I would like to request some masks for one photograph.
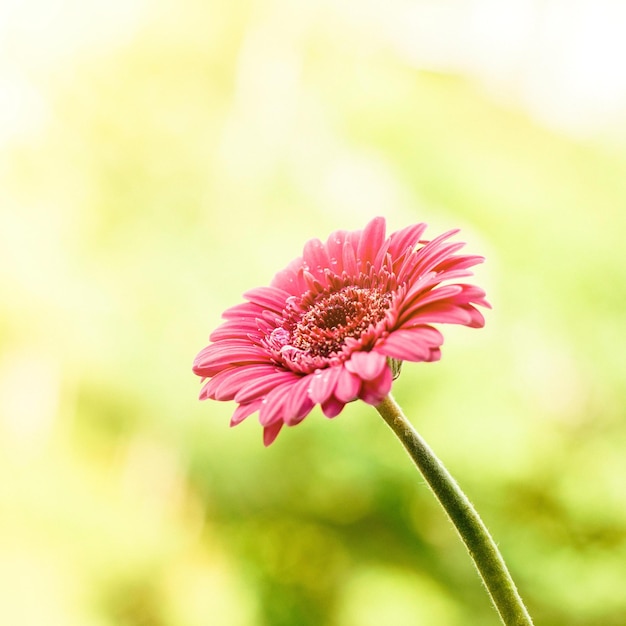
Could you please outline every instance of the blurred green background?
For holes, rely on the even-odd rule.
[[[0,24],[0,623],[15,626],[256,626],[491,625],[499,622],[459,541],[400,446],[371,407],[354,402],[334,421],[316,411],[265,450],[255,416],[231,431],[232,403],[198,403],[199,382],[189,368],[225,309],[300,253],[305,240],[341,228],[360,228],[374,215],[386,215],[390,231],[424,220],[433,234],[459,226],[469,251],[488,257],[475,276],[494,304],[483,331],[449,327],[440,364],[407,364],[393,391],[408,415],[472,498],[496,538],[538,626],[626,625],[626,375],[625,340],[626,262],[626,77],[615,36],[616,3],[456,2],[171,1],[3,2]]]

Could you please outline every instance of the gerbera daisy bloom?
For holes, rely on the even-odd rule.
[[[256,288],[244,294],[246,301],[227,310],[223,315],[226,321],[209,336],[212,343],[198,354],[192,370],[207,381],[200,392],[200,399],[233,400],[239,404],[230,421],[234,426],[258,410],[266,446],[273,442],[284,424],[291,426],[303,420],[318,403],[326,417],[336,417],[346,404],[359,398],[376,407],[387,396],[402,361],[438,361],[443,337],[432,323],[454,323],[476,328],[484,326],[484,318],[475,305],[488,306],[484,292],[473,285],[449,282],[471,275],[469,268],[483,261],[481,256],[457,254],[464,243],[447,241],[459,230],[449,231],[429,241],[421,238],[427,226],[422,223],[409,226],[385,237],[385,218],[377,217],[362,230],[333,232],[325,243],[315,238],[306,243],[303,254],[276,275],[269,286]]]

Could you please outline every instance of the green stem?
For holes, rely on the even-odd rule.
[[[390,393],[376,408],[386,422],[398,437],[426,480],[453,523],[466,546],[494,604],[505,626],[532,626],[533,622],[524,605],[502,557],[489,532],[471,503],[434,453],[403,414],[399,406]]]

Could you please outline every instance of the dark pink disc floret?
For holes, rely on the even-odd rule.
[[[192,371],[208,380],[202,389],[200,399],[235,400],[239,405],[230,421],[233,426],[258,410],[266,446],[273,442],[283,425],[297,425],[318,403],[327,417],[336,417],[346,404],[359,398],[372,405],[379,404],[392,388],[392,366],[402,361],[438,361],[444,337],[431,323],[454,323],[476,328],[484,326],[484,318],[475,305],[488,307],[483,290],[471,285],[449,282],[471,275],[469,268],[483,261],[481,256],[456,254],[464,244],[447,240],[458,231],[450,231],[428,242],[421,239],[427,225],[414,224],[385,237],[385,220],[379,217],[371,221],[362,231],[335,231],[324,244],[315,238],[306,244],[302,255],[277,274],[269,287],[256,288],[243,295],[247,302],[231,307],[222,316],[227,320],[209,336],[212,343],[197,355]]]

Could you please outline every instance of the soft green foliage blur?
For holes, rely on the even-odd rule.
[[[225,308],[239,302],[243,291],[266,283],[315,236],[323,238],[336,228],[360,228],[374,215],[386,215],[390,230],[426,220],[431,235],[459,226],[469,251],[488,257],[475,276],[493,303],[484,331],[448,327],[440,364],[406,364],[393,390],[408,416],[461,483],[494,534],[537,624],[545,626],[622,626],[626,621],[626,376],[624,304],[626,300],[626,151],[620,143],[575,140],[544,128],[513,104],[505,106],[468,78],[418,70],[377,36],[376,19],[363,20],[357,4],[260,2],[186,1],[178,3],[57,5],[24,22],[2,51],[23,99],[12,100],[2,125],[0,167],[0,623],[24,626],[265,626],[487,626],[498,622],[463,547],[397,441],[372,408],[355,402],[333,421],[316,411],[265,450],[255,416],[233,430],[227,427],[234,403],[197,402],[200,383],[189,368]]]

